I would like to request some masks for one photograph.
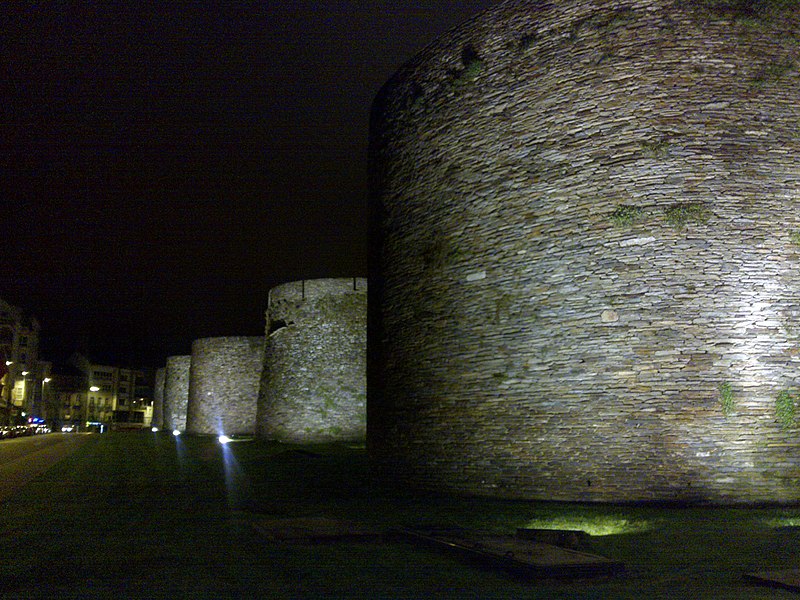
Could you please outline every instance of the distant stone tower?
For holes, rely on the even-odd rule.
[[[264,354],[264,337],[215,337],[195,340],[192,345],[192,352],[186,430],[190,433],[213,434],[254,434],[257,402]]]
[[[501,3],[427,47],[388,82],[374,102],[370,150],[371,212],[369,450],[377,471],[394,480],[436,490],[507,497],[597,501],[800,502],[800,74],[800,3],[777,0],[579,0],[556,2],[511,0]]]
[[[288,442],[305,443],[344,440],[364,441],[366,428],[366,322],[367,280],[362,278],[326,279],[298,281],[277,286],[270,291],[267,315],[267,342],[265,346],[264,368],[258,402],[257,433],[260,437]]]
[[[164,394],[165,386],[166,368],[158,368],[155,373],[153,404],[152,426],[159,428],[164,427]]]
[[[186,421],[191,360],[191,355],[168,357],[166,363],[164,393],[164,427],[169,429],[182,431],[186,430]]]

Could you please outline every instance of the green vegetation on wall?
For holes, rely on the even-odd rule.
[[[776,399],[776,417],[782,428],[787,429],[795,425],[796,414],[796,405],[800,398],[797,392],[786,390],[781,390]]]
[[[461,56],[463,67],[456,75],[455,85],[462,85],[473,82],[482,71],[484,67],[484,63],[471,45],[467,45],[463,50]]]
[[[733,413],[735,408],[735,399],[732,387],[729,382],[722,382],[719,386],[720,401],[722,408],[723,414],[727,416]]]
[[[588,19],[586,24],[591,28],[606,32],[630,22],[634,20],[636,15],[635,11],[631,8],[627,7],[623,7],[618,9],[606,12],[600,13]]]
[[[698,224],[703,223],[708,220],[710,213],[703,205],[694,203],[677,203],[666,209],[665,215],[668,223],[679,230],[689,224]]]
[[[685,4],[691,7],[695,7],[706,12],[710,16],[716,18],[730,18],[739,23],[750,25],[757,25],[778,16],[781,12],[791,6],[796,0],[689,0]]]
[[[643,211],[640,207],[629,205],[620,205],[611,213],[610,217],[615,226],[620,227],[628,227],[641,218]]]
[[[466,64],[460,75],[458,82],[460,83],[464,83],[472,81],[479,75],[483,68],[483,62],[478,59],[476,59]]]
[[[794,61],[788,60],[781,62],[773,62],[768,64],[761,68],[753,78],[752,85],[757,88],[763,87],[769,83],[775,82],[779,80],[783,77],[795,67]]]
[[[646,157],[653,158],[665,158],[668,154],[670,145],[668,141],[662,138],[654,141],[641,143],[642,152]]]

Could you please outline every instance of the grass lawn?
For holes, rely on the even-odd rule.
[[[2,503],[1,524],[0,598],[369,598],[716,599],[797,598],[800,594],[748,584],[742,577],[748,571],[800,567],[800,532],[774,529],[776,525],[800,524],[800,509],[654,508],[519,502],[420,495],[379,489],[370,483],[364,449],[336,446],[302,448],[258,442],[233,443],[223,448],[211,438],[142,433],[96,435],[87,445]],[[401,541],[373,541],[306,544],[269,542],[252,524],[264,518],[322,516],[360,522],[382,531],[409,524],[472,527],[510,534],[522,526],[584,529],[593,534],[586,549],[627,563],[626,573],[613,578],[572,582],[530,579],[465,563],[453,557]]]

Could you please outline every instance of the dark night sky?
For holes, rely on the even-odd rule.
[[[159,367],[167,355],[189,353],[191,340],[212,335],[262,335],[267,291],[276,284],[302,278],[366,275],[366,157],[369,107],[379,88],[403,62],[447,30],[492,5],[493,1],[261,1],[255,2],[112,2],[6,2],[0,8],[0,283],[0,297],[33,313],[41,322],[44,359],[59,359],[80,348],[97,362]]]

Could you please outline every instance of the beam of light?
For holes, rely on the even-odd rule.
[[[245,495],[245,477],[230,445],[231,441],[241,441],[237,439],[233,439],[223,434],[218,437],[222,454],[225,482],[227,503],[229,508],[235,508],[240,505]],[[223,442],[223,437],[229,441]]]
[[[229,437],[223,434],[218,437],[218,439],[219,443],[224,445],[227,444],[232,441]]]
[[[186,445],[182,437],[182,431],[173,428],[172,433],[174,444],[179,470],[183,471],[186,466]],[[157,439],[155,435],[153,439]]]

